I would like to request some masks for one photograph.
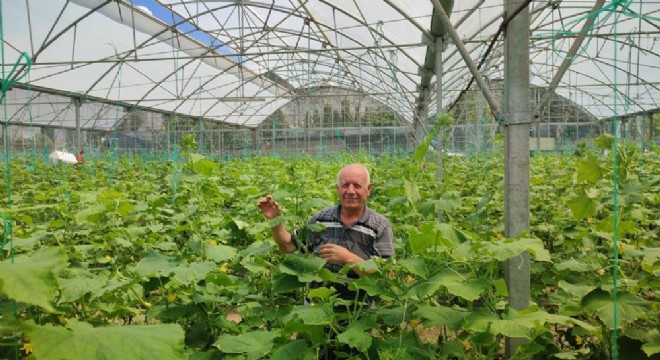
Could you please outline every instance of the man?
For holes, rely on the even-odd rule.
[[[336,273],[347,264],[356,265],[373,257],[385,258],[393,255],[394,251],[392,230],[389,220],[366,206],[367,199],[371,192],[372,187],[368,170],[362,164],[352,164],[345,167],[338,173],[336,186],[340,204],[321,210],[309,219],[308,224],[322,224],[324,229],[304,236],[298,231],[289,233],[281,222],[270,230],[281,252],[289,253],[298,250],[312,252],[327,261],[325,267]],[[272,199],[270,194],[259,200],[258,207],[268,220],[282,215],[280,205]],[[364,300],[361,295],[348,289],[347,285],[335,284],[339,297],[346,300]],[[354,266],[348,274],[348,278],[356,278],[367,274]],[[302,244],[303,249],[298,249],[296,243]]]

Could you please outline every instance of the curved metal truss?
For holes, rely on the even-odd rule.
[[[430,101],[435,95],[435,42],[443,39],[442,103],[452,106],[472,82],[473,77],[433,10],[441,3],[469,53],[487,80],[502,79],[502,42],[506,34],[502,0],[437,1],[421,0],[208,0],[18,0],[3,4],[3,70],[6,75],[24,51],[33,60],[29,73],[24,61],[13,74],[15,79],[25,76],[14,86],[28,91],[8,98],[7,108],[10,122],[73,127],[75,102],[51,101],[46,94],[65,96],[81,103],[90,101],[107,105],[95,107],[107,115],[89,114],[83,126],[89,129],[109,127],[93,119],[116,117],[134,108],[222,122],[239,126],[255,127],[306,89],[333,86],[367,94],[409,121],[443,110],[443,105]],[[594,8],[594,1],[520,1],[530,6],[531,22],[530,68],[532,85],[545,87],[556,82],[556,92],[572,100],[599,118],[615,114],[656,111],[660,97],[660,1],[613,2],[618,6]],[[587,18],[593,21],[585,40],[574,56],[567,55]]]

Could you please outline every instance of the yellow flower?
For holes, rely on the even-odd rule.
[[[144,307],[148,309],[152,307],[152,304],[149,302],[143,301],[142,303]]]
[[[175,301],[177,299],[177,295],[175,294],[169,294],[167,297],[167,302],[171,303]]]
[[[210,239],[209,244],[213,246],[217,245],[217,241],[215,240],[211,240]]]
[[[413,278],[411,275],[407,275],[404,280],[406,284],[410,284],[415,282],[414,276]]]
[[[465,339],[462,343],[462,347],[463,346],[465,350],[469,350],[471,349],[471,345],[469,339]]]
[[[502,239],[503,238],[503,234],[498,232],[496,235],[497,240],[498,239]]]
[[[393,330],[393,328],[391,327],[387,327],[386,329],[387,333],[391,333]]]
[[[25,352],[26,355],[29,354],[33,353],[33,348],[31,344],[29,343],[25,343],[21,349],[21,350]]]
[[[588,223],[591,224],[593,223],[593,219],[592,217],[588,217],[587,220]]]
[[[224,272],[226,273],[228,269],[226,262],[225,264],[220,265],[218,268],[218,269],[220,272]]]
[[[618,253],[621,254],[625,253],[626,249],[626,244],[624,243],[619,243],[618,246]]]
[[[108,255],[106,255],[105,254],[104,259],[108,261],[112,260],[112,257]]]
[[[575,340],[577,345],[582,345],[583,343],[583,338],[580,336],[576,336]]]
[[[605,270],[602,268],[601,268],[597,270],[598,275],[600,275],[601,276],[605,274]]]

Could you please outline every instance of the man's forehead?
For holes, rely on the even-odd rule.
[[[357,173],[353,173],[351,174],[342,174],[342,175],[339,180],[340,184],[352,183],[356,183],[364,185],[366,182],[366,175]]]

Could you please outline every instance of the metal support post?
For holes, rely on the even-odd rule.
[[[80,116],[81,118],[80,112],[82,100],[74,97],[73,102],[75,109],[75,122],[76,126],[75,131],[75,148],[78,152],[81,148],[82,150],[81,129],[81,121]]]
[[[438,114],[443,114],[444,110],[442,98],[443,96],[443,60],[442,53],[444,49],[444,41],[442,37],[436,38],[435,45],[436,60],[435,64],[436,84],[436,105]],[[438,154],[437,158],[436,182],[440,184],[443,182],[444,169],[443,158],[443,151],[444,143],[443,145],[444,131],[445,131],[444,126],[440,127],[436,140],[437,144],[436,150]],[[439,219],[441,214],[438,214]]]
[[[527,7],[508,23],[504,40],[504,92],[503,115],[505,139],[505,237],[517,237],[521,232],[529,230],[530,217],[529,210],[530,197],[529,180],[530,161],[529,126],[531,119],[529,73],[529,8]],[[527,308],[530,302],[530,274],[529,253],[525,252],[505,261],[505,277],[509,294],[509,306],[517,311]],[[505,354],[509,359],[521,345],[525,343],[525,338],[505,338]],[[505,14],[512,14],[520,7],[524,0],[505,0]]]

